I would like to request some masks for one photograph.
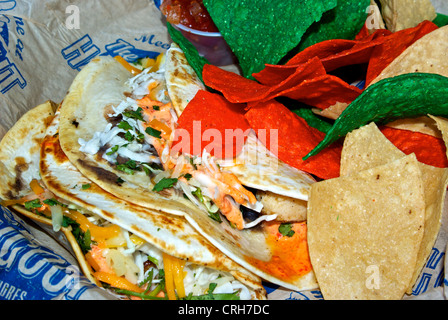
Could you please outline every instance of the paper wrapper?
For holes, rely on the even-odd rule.
[[[0,102],[0,139],[26,111],[46,101],[61,102],[74,78],[81,68],[94,58],[103,55],[120,55],[130,60],[149,56],[153,57],[169,48],[170,40],[163,17],[152,0],[94,0],[90,1],[46,0],[8,0],[0,2],[0,88],[3,98]],[[80,274],[79,268],[67,241],[47,228],[27,221],[8,210],[0,207],[0,300],[37,299],[117,299],[113,295],[93,285]],[[446,251],[448,222],[444,221],[439,237],[412,295],[406,299],[446,299],[445,287],[444,256]],[[313,300],[322,299],[321,291],[294,292],[266,283],[269,300]],[[437,12],[448,13],[448,6],[445,0],[434,0]]]

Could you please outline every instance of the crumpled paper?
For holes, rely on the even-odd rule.
[[[3,97],[0,101],[0,139],[26,111],[48,100],[61,102],[77,73],[91,60],[102,55],[121,56],[130,61],[147,56],[153,57],[169,48],[170,42],[163,17],[155,5],[161,1],[141,0],[93,0],[89,1],[49,0],[0,0],[0,91]],[[8,209],[0,208],[0,284],[0,300],[27,299],[117,299],[111,294],[94,286],[80,274],[76,274],[77,263],[69,245],[64,238],[44,226],[23,220]],[[404,299],[446,299],[448,295],[445,289],[444,258],[447,244],[448,222],[446,213],[441,233],[426,266],[416,284],[413,294]],[[43,266],[44,271],[34,270],[41,281],[34,287],[29,282],[24,289],[18,287],[25,263],[19,259],[18,248],[25,250]],[[270,284],[265,284],[269,300],[322,300],[320,291],[295,292]],[[45,277],[50,271],[63,278],[70,274],[74,276],[76,286],[68,285],[59,292],[55,286],[50,286],[57,295],[49,293],[41,280],[51,284]],[[438,12],[448,14],[448,3],[444,0],[432,0]]]
[[[3,98],[0,102],[0,138],[29,109],[50,99],[56,102],[61,102],[74,78],[81,68],[94,58],[101,55],[121,55],[130,62],[140,57],[153,57],[169,48],[170,43],[162,15],[153,2],[146,0],[136,0],[109,1],[105,0],[85,1],[51,0],[11,0],[0,2],[0,88]]]

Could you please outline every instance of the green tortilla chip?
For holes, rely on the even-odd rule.
[[[354,101],[348,106],[335,122],[325,137],[304,159],[305,160],[317,154],[325,148],[352,131],[371,122],[382,124],[390,122],[397,119],[406,118],[411,118],[430,114],[436,116],[448,117],[448,78],[437,74],[421,73],[410,73],[384,79],[370,86]]]
[[[440,13],[437,13],[437,15],[435,19],[433,21],[438,27],[442,27],[448,25],[448,16]]]
[[[300,108],[292,110],[292,111],[307,122],[307,124],[314,128],[315,128],[320,131],[326,133],[331,129],[331,125],[326,119],[322,118],[317,115],[309,108]]]
[[[351,0],[338,0],[337,7],[323,14],[321,21],[312,25],[304,35],[300,44],[295,51],[299,52],[315,44],[326,40],[335,39],[354,39],[360,31],[365,23],[367,18],[367,10],[370,4],[370,0],[359,0],[355,1]]]
[[[195,71],[201,81],[203,82],[202,73],[205,64],[211,64],[205,57],[201,57],[194,45],[187,39],[183,36],[181,32],[177,30],[169,23],[167,23],[167,28],[170,35],[173,41],[181,48],[185,55],[187,60],[190,65]]]
[[[261,71],[266,64],[277,64],[286,54],[300,43],[303,35],[311,25],[321,19],[323,13],[336,7],[338,1],[334,0],[247,0],[234,1],[214,0],[203,0],[204,4],[222,35],[238,59],[243,75],[250,78],[252,74]]]

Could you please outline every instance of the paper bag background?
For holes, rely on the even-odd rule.
[[[0,90],[2,99],[0,101],[0,139],[26,111],[48,100],[58,103],[62,101],[72,81],[81,68],[91,60],[100,55],[120,55],[131,61],[139,57],[155,55],[168,49],[170,41],[162,15],[152,0],[81,0],[77,1],[61,0],[0,0]],[[447,240],[446,233],[448,224],[445,220],[441,234],[425,269],[414,290],[415,295],[423,299],[444,299],[444,257]],[[266,283],[269,299],[309,300],[322,298],[319,290],[304,292],[293,292]],[[66,247],[63,238],[56,242],[47,239],[47,232],[34,231],[43,245]],[[438,12],[448,13],[448,0],[432,0]],[[60,248],[54,248],[64,255],[70,254]],[[71,262],[74,257],[66,256]]]
[[[121,55],[130,60],[165,51],[169,46],[168,35],[161,15],[154,3],[147,0],[88,0],[78,1],[56,0],[11,0],[13,1],[0,1],[0,90],[3,98],[0,102],[0,137],[29,109],[50,99],[58,103],[62,100],[73,79],[82,66],[98,55]],[[11,5],[16,5],[12,10],[7,10]],[[79,25],[75,22],[79,17]]]

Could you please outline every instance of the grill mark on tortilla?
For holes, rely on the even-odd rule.
[[[11,198],[16,198],[20,191],[24,190],[25,186],[24,182],[22,178],[22,173],[27,171],[29,169],[29,165],[23,157],[18,157],[15,159],[16,163],[14,170],[15,172],[15,179],[13,184],[12,184],[10,189],[13,189],[9,192],[10,194],[9,195],[13,197]]]
[[[119,181],[119,176],[109,171],[95,166],[88,163],[88,162],[78,158],[78,162],[81,166],[85,168],[94,174],[95,174],[98,179],[107,183],[108,183],[120,186],[121,185],[117,182]]]

